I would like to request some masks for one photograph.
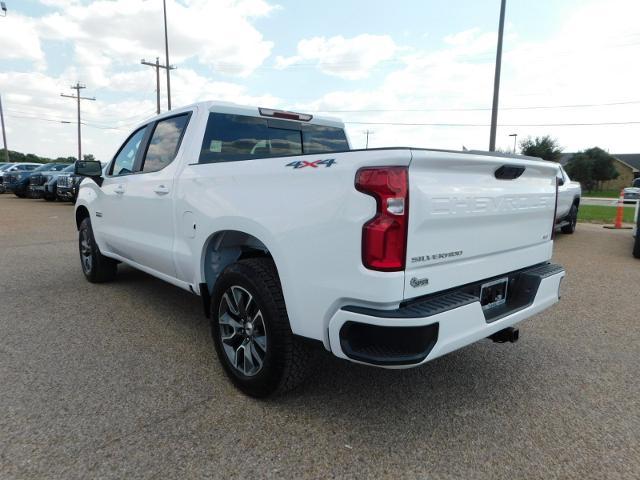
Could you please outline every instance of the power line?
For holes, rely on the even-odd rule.
[[[34,116],[30,116],[11,114],[7,114],[6,116],[13,118],[27,119],[32,120],[44,121],[54,123],[58,123],[63,124],[68,123],[72,123],[71,121],[40,117]],[[127,127],[121,127],[101,125],[90,123],[85,122],[81,122],[81,125],[86,126],[93,128],[108,130],[122,130]]]
[[[312,112],[323,113],[376,113],[399,112],[460,112],[483,111],[488,111],[492,108],[484,107],[472,107],[470,108],[427,108],[423,109],[419,108],[414,109],[410,108],[404,109],[378,109],[374,108],[370,109],[354,110],[315,110]],[[543,106],[529,106],[503,107],[499,110],[524,110],[547,109],[580,108],[588,108],[606,106],[615,106],[636,104],[640,104],[640,100],[635,100],[631,101],[613,102],[606,103],[584,104],[551,105]]]
[[[344,124],[363,125],[379,125],[402,126],[433,126],[456,127],[489,127],[490,124],[453,123],[425,123],[381,122],[345,121]],[[618,125],[625,125],[640,124],[640,121],[629,121],[627,122],[619,122],[567,123],[530,124],[499,124],[500,127],[551,127],[574,126],[595,126]]]

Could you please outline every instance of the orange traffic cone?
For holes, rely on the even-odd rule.
[[[623,216],[624,208],[624,190],[621,190],[620,195],[618,199],[617,205],[617,209],[615,223],[614,227],[617,229],[621,229],[622,227]]]
[[[614,229],[628,229],[632,227],[623,227],[624,202],[624,189],[622,189],[618,198],[617,204],[617,208],[615,222],[613,226],[606,226],[603,228]]]

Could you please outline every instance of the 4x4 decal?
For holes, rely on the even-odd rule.
[[[284,166],[291,167],[295,169],[305,168],[306,167],[317,168],[321,165],[324,165],[326,169],[336,163],[335,159],[323,159],[325,160],[307,161],[294,161]]]

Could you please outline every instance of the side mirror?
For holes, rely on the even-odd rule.
[[[95,181],[98,185],[102,185],[102,164],[98,161],[76,161],[74,169],[74,173],[79,176],[88,177]]]
[[[563,177],[559,176],[557,178],[557,182],[558,186],[561,186],[565,184],[565,181]]]

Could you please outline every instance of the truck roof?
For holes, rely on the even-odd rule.
[[[196,107],[208,110],[214,112],[248,116],[270,118],[261,114],[260,110],[266,107],[262,107],[241,105],[230,102],[218,101],[203,101],[184,106],[161,114],[150,118],[144,122],[141,122],[140,125],[147,123],[152,120],[169,116],[174,115],[181,112],[190,110]],[[309,121],[305,121],[305,123],[335,127],[344,129],[344,124],[340,119],[333,117],[319,116],[308,114],[312,117]],[[286,111],[269,107],[265,109],[281,112]],[[303,114],[305,112],[295,112]]]

